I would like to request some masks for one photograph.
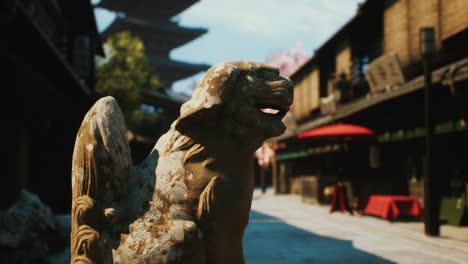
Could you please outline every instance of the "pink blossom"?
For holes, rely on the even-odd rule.
[[[288,51],[284,51],[278,52],[268,56],[266,60],[266,63],[272,66],[278,67],[280,71],[280,75],[287,77],[291,76],[295,71],[307,61],[309,60],[310,56],[306,54],[305,50],[300,42],[298,42]]]

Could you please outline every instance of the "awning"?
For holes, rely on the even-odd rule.
[[[298,134],[296,138],[303,139],[325,140],[336,141],[341,141],[364,140],[372,140],[376,137],[375,133],[371,130],[365,127],[355,125],[338,123],[340,124],[335,124],[321,127],[309,130]]]

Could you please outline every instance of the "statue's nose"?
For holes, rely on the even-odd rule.
[[[293,83],[291,80],[284,78],[283,78],[280,80],[271,82],[267,82],[267,83],[272,89],[277,91],[278,92],[282,93],[290,99],[290,100],[292,104],[293,92]]]

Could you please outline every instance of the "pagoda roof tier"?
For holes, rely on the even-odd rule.
[[[194,64],[173,60],[166,57],[156,56],[149,56],[149,61],[152,66],[155,67],[156,71],[159,75],[162,82],[168,87],[174,82],[184,78],[189,77],[200,72],[205,71],[210,67],[210,65],[202,64]]]
[[[124,13],[131,16],[136,17],[147,19],[152,19],[156,18],[163,19],[167,20],[176,15],[180,13],[194,4],[200,0],[174,0],[170,1],[150,0],[136,0],[132,1],[124,0],[100,0],[102,1],[96,6],[119,12]]]
[[[185,94],[177,93],[169,89],[162,89],[157,92],[143,89],[142,88],[141,93],[143,95],[144,101],[147,104],[159,107],[170,108],[175,109],[173,110],[178,111],[181,105],[189,100],[191,96]]]
[[[141,38],[143,41],[147,50],[161,50],[167,53],[172,49],[180,46],[193,40],[207,32],[207,29],[201,28],[194,28],[182,27],[175,23],[171,22],[158,20],[146,21],[131,17],[118,17],[102,34],[104,39],[118,32],[125,31],[129,31]]]

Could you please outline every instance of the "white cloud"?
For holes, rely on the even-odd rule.
[[[235,1],[217,0],[201,0],[200,2],[181,14],[181,23],[191,25],[195,22],[204,24],[217,25],[245,32],[266,35],[280,34],[284,32],[295,31],[301,33],[313,33],[320,34],[331,29],[335,29],[336,24],[344,24],[356,11],[357,3],[363,0],[292,0],[288,1],[280,0],[239,0]]]

